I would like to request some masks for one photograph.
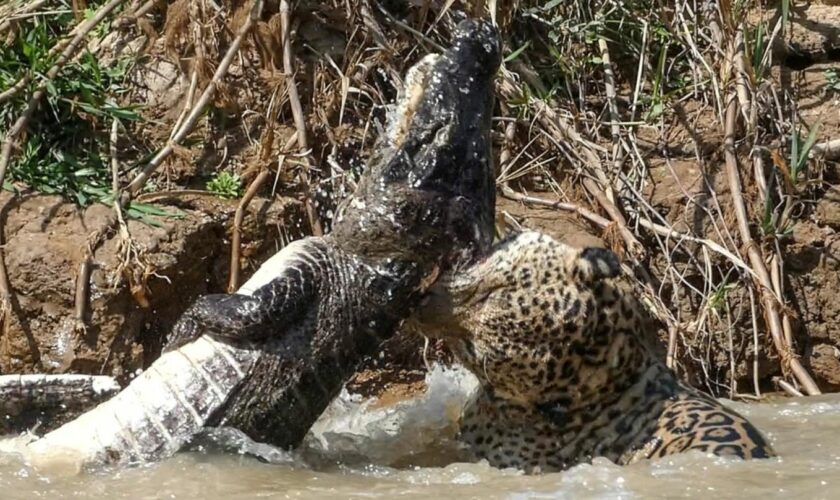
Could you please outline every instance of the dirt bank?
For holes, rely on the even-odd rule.
[[[82,323],[75,318],[76,275],[88,247],[88,236],[103,227],[112,216],[112,208],[98,204],[82,210],[56,196],[23,195],[13,199],[5,193],[0,201],[5,206],[6,260],[14,299],[8,327],[0,340],[0,369],[1,373],[70,372],[114,375],[123,381],[136,370],[147,366],[158,356],[166,334],[179,315],[198,295],[226,290],[230,255],[230,233],[236,204],[213,196],[171,195],[158,200],[159,206],[179,216],[157,218],[158,227],[131,220],[127,223],[140,257],[128,263],[129,271],[138,271],[138,282],[130,283],[124,269],[124,248],[120,234],[109,234],[93,253],[89,297]],[[300,204],[283,198],[253,201],[243,222],[242,266],[245,278],[289,238],[298,238],[303,231]]]
[[[636,2],[521,2],[495,2],[509,58],[499,80],[494,133],[500,195],[498,220],[507,228],[533,227],[577,245],[609,245],[634,271],[635,282],[663,323],[662,340],[672,348],[674,367],[684,379],[718,394],[732,396],[775,390],[780,377],[803,390],[788,368],[798,358],[823,390],[840,390],[840,321],[838,256],[840,223],[840,144],[831,145],[840,135],[840,6],[827,1],[792,5],[788,14],[771,2],[672,3],[662,9]],[[147,10],[127,13],[90,37],[88,48],[104,69],[130,61],[112,99],[139,117],[122,123],[116,147],[122,186],[131,182],[150,154],[161,149],[193,108],[205,106],[200,118],[154,173],[144,190],[203,189],[221,173],[241,175],[232,191],[240,197],[259,171],[271,172],[259,194],[318,199],[317,217],[306,216],[327,229],[334,205],[354,184],[407,68],[447,39],[463,12],[482,13],[483,1],[291,2],[288,20],[280,9],[286,2],[268,1],[221,78],[210,83],[254,3],[225,0],[212,9],[198,0],[150,2]],[[161,335],[194,295],[224,288],[231,204],[197,197],[184,207],[185,219],[162,219],[163,229],[129,223],[154,272],[132,273],[135,288],[109,288],[120,254],[117,235],[95,248],[91,306],[81,331],[73,315],[75,283],[86,237],[110,213],[96,204],[81,212],[57,201],[35,201],[25,196],[7,203],[4,234],[17,314],[0,344],[0,371],[109,371],[124,375],[149,362],[158,353]],[[424,362],[421,339],[400,336],[364,368],[371,373],[406,372],[390,378],[413,385]],[[255,265],[287,227],[250,223]],[[107,137],[110,121],[84,115],[83,120]],[[774,291],[755,280],[760,266],[779,283]],[[772,316],[779,317],[782,350],[771,336]],[[356,382],[361,389],[384,386],[363,374]],[[727,165],[734,164],[739,188],[734,191]],[[449,359],[437,344],[425,355]],[[761,249],[759,266],[748,257],[751,248]],[[815,144],[809,154],[802,153],[811,137]],[[215,88],[203,105],[198,96]]]

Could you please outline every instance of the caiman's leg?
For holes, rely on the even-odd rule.
[[[323,241],[317,238],[308,238],[290,244],[264,264],[253,278],[235,294],[212,294],[201,297],[185,311],[173,328],[164,351],[173,350],[203,335],[209,335],[216,338],[247,341],[256,340],[281,332],[285,325],[291,324],[316,304],[321,283],[328,275],[324,270],[329,264],[328,251]]]

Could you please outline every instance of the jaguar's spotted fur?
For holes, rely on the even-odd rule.
[[[428,335],[445,337],[460,361],[480,378],[483,390],[462,419],[462,437],[476,458],[485,458],[495,466],[520,468],[530,472],[560,470],[601,455],[623,465],[641,459],[692,450],[749,458],[769,457],[775,453],[757,429],[743,417],[700,392],[681,383],[665,365],[654,325],[649,321],[636,297],[619,283],[620,266],[615,254],[600,248],[576,249],[539,233],[525,232],[499,244],[485,260],[442,281],[438,292],[433,293],[417,318]]]

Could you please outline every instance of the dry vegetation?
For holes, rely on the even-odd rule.
[[[581,223],[622,256],[648,307],[662,322],[669,363],[692,382],[718,393],[748,398],[775,386],[793,394],[815,394],[840,385],[836,348],[816,364],[813,325],[840,318],[840,309],[805,307],[819,281],[798,286],[786,267],[793,251],[805,275],[837,257],[830,252],[837,206],[823,203],[837,174],[840,83],[834,59],[840,52],[840,7],[737,1],[626,2],[406,0],[148,0],[13,0],[0,7],[0,124],[0,179],[7,190],[58,192],[81,204],[106,203],[115,207],[109,230],[119,232],[123,247],[120,277],[139,289],[153,272],[140,245],[133,241],[124,219],[168,215],[150,204],[160,191],[241,198],[238,219],[253,196],[296,196],[303,201],[312,231],[328,231],[332,208],[357,178],[404,71],[426,53],[438,49],[460,17],[492,13],[504,34],[507,58],[497,86],[496,146],[501,226],[528,225],[533,215],[549,210],[557,215],[543,227],[565,235],[569,225]],[[235,223],[229,289],[239,282],[238,229]],[[84,304],[90,252],[78,269],[77,304]],[[10,289],[0,253],[0,297],[7,317]],[[840,277],[835,268],[820,275],[833,288]],[[818,345],[836,343],[830,326]],[[819,234],[812,240],[797,239],[798,230]],[[86,240],[95,249],[103,234],[92,234]],[[818,364],[825,371],[814,381],[812,370]]]

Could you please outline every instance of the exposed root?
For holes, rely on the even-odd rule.
[[[76,283],[74,299],[74,331],[79,337],[87,333],[86,318],[88,314],[89,294],[89,286],[92,267],[92,248],[96,243],[89,243],[85,245],[83,257],[76,275]],[[93,236],[92,240],[98,243],[99,237]]]

